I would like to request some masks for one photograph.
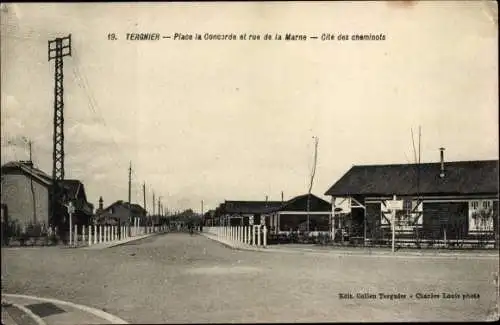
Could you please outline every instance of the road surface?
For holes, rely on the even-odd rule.
[[[149,238],[121,246],[100,250],[66,249],[54,247],[38,248],[2,249],[2,292],[22,294],[59,299],[100,309],[133,323],[286,322],[390,321],[460,321],[491,320],[498,317],[498,300],[497,287],[494,282],[494,273],[498,271],[498,259],[450,258],[421,257],[423,258],[344,256],[321,256],[317,254],[283,254],[232,250],[200,235],[178,234],[170,233]]]

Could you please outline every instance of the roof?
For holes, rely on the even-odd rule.
[[[70,198],[78,198],[78,195],[81,190],[82,192],[83,198],[84,198],[86,202],[86,196],[84,186],[79,180],[62,180],[61,182],[63,187],[67,190],[67,193]]]
[[[498,160],[485,160],[481,161],[457,161],[444,163],[445,175],[442,179],[440,175],[441,163],[374,165],[354,166],[326,191],[325,195],[336,196],[353,196],[357,195],[366,196],[415,195],[453,195],[476,194],[498,194],[499,189],[498,182]]]
[[[282,205],[282,201],[225,201],[222,208],[225,213],[231,213],[252,214],[266,213],[269,209],[276,208]]]
[[[279,208],[271,209],[267,212],[282,211],[307,211],[307,202],[309,197],[309,211],[314,212],[318,212],[322,211],[329,212],[331,211],[331,204],[324,200],[313,194],[305,194],[293,198],[288,201],[284,202]]]
[[[117,205],[120,205],[126,208],[129,208],[129,203],[122,200],[118,200],[110,205],[104,209],[102,210],[108,210],[113,207]],[[146,210],[141,206],[137,204],[132,203],[130,206],[132,211],[138,211],[142,213],[146,213]]]
[[[48,186],[52,184],[51,176],[50,176],[41,170],[37,168],[33,167],[32,163],[27,162],[23,161],[13,161],[5,164],[1,166],[1,173],[6,175],[9,171],[14,170],[18,170],[27,175],[32,177],[37,180],[43,184]]]

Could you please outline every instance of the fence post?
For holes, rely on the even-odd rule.
[[[256,245],[255,244],[255,225],[252,225],[251,243],[252,246]]]
[[[102,231],[103,233],[102,229],[103,231],[102,227],[104,226],[100,225],[98,227],[98,243],[102,243]]]
[[[246,244],[247,244],[247,226],[243,226],[243,243]]]
[[[82,225],[82,243],[85,244],[86,240],[86,238],[85,225]]]
[[[97,225],[94,225],[94,231],[93,235],[94,233],[94,239],[93,237],[94,244],[97,244],[98,233],[97,229]]]
[[[88,225],[88,246],[91,246],[92,244],[92,226],[90,225]]]
[[[73,244],[75,247],[78,243],[78,227],[75,223],[74,227],[74,231]]]
[[[267,231],[268,231],[266,226],[264,224],[263,229],[263,247],[266,247],[267,245]]]
[[[261,245],[261,234],[260,229],[261,231],[261,225],[258,225],[257,228],[257,246],[260,247]]]

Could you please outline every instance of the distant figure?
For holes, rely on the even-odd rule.
[[[200,224],[200,233],[203,232],[203,224]]]

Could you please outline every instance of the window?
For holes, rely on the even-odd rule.
[[[471,201],[470,204],[471,202],[471,206],[472,210],[477,210],[479,207],[479,201]]]
[[[487,209],[491,207],[491,201],[483,201],[482,203],[482,207],[483,209]]]

